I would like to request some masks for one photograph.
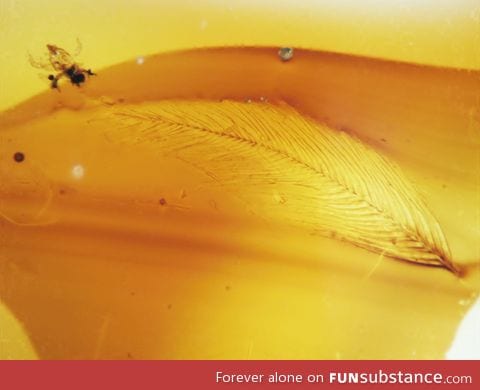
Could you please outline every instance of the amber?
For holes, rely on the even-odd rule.
[[[0,115],[0,296],[13,330],[21,324],[22,334],[7,341],[9,356],[51,358],[207,358],[273,359],[346,358],[444,358],[458,325],[479,290],[479,247],[478,198],[480,138],[478,97],[480,73],[297,49],[291,61],[280,61],[277,48],[266,48],[228,48],[185,51],[146,57],[140,64],[133,60],[100,70],[79,89],[63,83],[60,92],[47,90]],[[441,268],[421,266],[383,257],[332,238],[324,238],[251,212],[235,195],[215,186],[206,186],[202,172],[162,151],[136,144],[113,142],[117,121],[112,120],[112,111],[140,109],[161,99],[247,100],[289,103],[305,116],[353,135],[398,164],[415,185],[445,232],[455,260],[470,270],[461,278]],[[18,161],[15,153],[22,153],[25,159]]]

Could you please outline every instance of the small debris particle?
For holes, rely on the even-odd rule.
[[[136,58],[136,63],[139,65],[143,65],[145,61],[144,57],[142,56],[140,56]]]
[[[225,289],[226,291],[230,291],[231,290],[231,286],[227,285],[226,284]]]
[[[106,96],[101,96],[100,99],[100,101],[104,104],[112,106],[116,104],[117,102],[116,100],[110,97]]]
[[[180,192],[180,198],[183,199],[187,196],[187,194],[185,190],[186,189],[182,189]]]
[[[162,197],[159,201],[159,204],[163,206],[167,204],[166,200],[163,198]]]
[[[167,307],[168,310],[172,309],[172,304],[168,304]]]
[[[66,193],[65,189],[60,189],[59,192],[60,195],[65,195]]]
[[[15,162],[20,163],[24,161],[25,159],[25,155],[21,152],[16,152],[13,157]]]
[[[280,204],[284,204],[286,203],[286,199],[281,195],[277,192],[275,192],[273,196],[275,202]]]
[[[384,138],[381,138],[382,143],[383,142],[387,142],[388,141]]]
[[[268,102],[268,99],[266,97],[262,96],[258,99],[262,102]]]
[[[131,296],[135,296],[136,294],[136,293],[132,291],[130,294]]]
[[[289,47],[283,47],[279,49],[278,54],[281,60],[285,62],[291,60],[293,57],[294,52],[293,48]]]

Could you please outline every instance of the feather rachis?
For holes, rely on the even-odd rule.
[[[255,194],[262,199],[258,204],[265,209],[275,206],[275,202],[269,204],[272,187],[283,191],[291,201],[285,213],[290,220],[330,234],[331,232],[358,246],[392,257],[432,265],[441,265],[455,271],[446,239],[437,221],[419,197],[415,188],[405,177],[398,166],[349,134],[335,130],[304,117],[289,106],[258,103],[187,101],[163,101],[156,104],[154,110],[117,112],[116,115],[125,123],[134,121],[136,125],[111,136],[129,142],[134,139],[177,155],[181,158],[214,173],[217,182],[232,189],[240,184],[255,187]]]

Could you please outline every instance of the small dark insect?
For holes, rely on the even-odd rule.
[[[68,77],[73,85],[79,86],[86,81],[86,76],[91,76],[96,74],[90,69],[85,69],[75,62],[74,57],[65,50],[57,46],[48,43],[46,46],[48,50],[47,57],[48,55],[48,63],[41,62],[34,59],[30,56],[29,58],[31,65],[37,68],[45,69],[49,70],[53,69],[58,73],[54,74],[50,74],[48,78],[51,82],[51,88],[58,89],[58,82],[63,77]],[[76,56],[81,52],[81,43],[77,38],[77,45]]]

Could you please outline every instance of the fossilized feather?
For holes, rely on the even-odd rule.
[[[110,138],[131,143],[143,143],[188,162],[199,168],[217,184],[243,198],[255,212],[264,216],[274,215],[292,223],[305,226],[312,230],[391,257],[431,265],[440,265],[456,272],[445,237],[437,221],[419,197],[414,187],[396,165],[347,133],[338,131],[303,116],[286,104],[197,101],[167,100],[155,103],[147,109],[116,111],[115,115],[120,121],[119,127],[108,134]]]

